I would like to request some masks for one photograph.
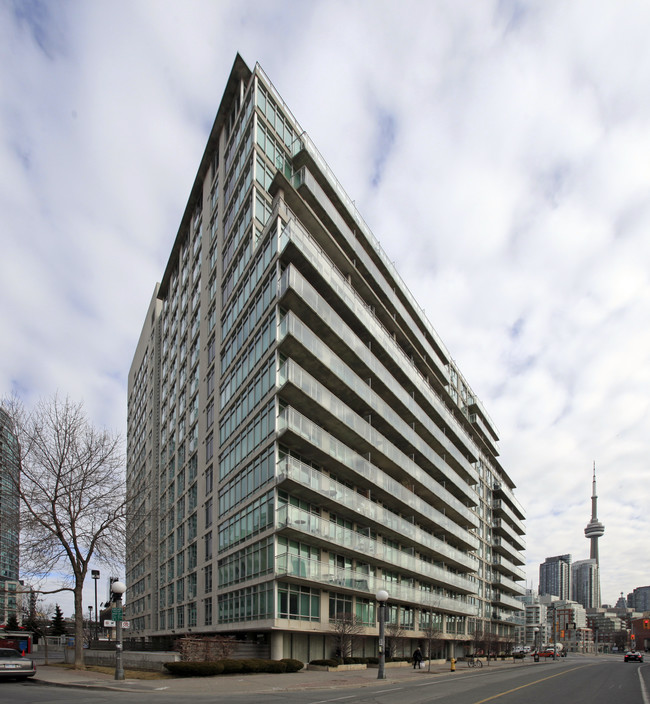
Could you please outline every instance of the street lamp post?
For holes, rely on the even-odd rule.
[[[539,662],[539,650],[538,641],[539,637],[540,629],[539,627],[536,627],[532,630],[534,630],[534,641],[535,653],[534,658],[535,662]]]
[[[97,589],[97,582],[100,577],[100,571],[93,569],[91,572],[91,576],[94,581],[95,601],[95,631],[94,636],[95,640],[98,640],[99,636],[98,620],[99,614],[98,608]]]
[[[114,615],[113,619],[116,623],[116,659],[115,680],[124,680],[124,673],[122,661],[122,650],[123,646],[122,629],[122,596],[126,590],[126,585],[119,581],[114,581],[111,586],[113,598]]]
[[[379,628],[379,648],[378,671],[378,679],[386,679],[385,670],[385,608],[389,595],[386,590],[381,589],[376,592],[376,597],[378,604]]]
[[[89,637],[89,648],[92,644],[92,639],[93,635],[92,631],[93,621],[92,615],[93,613],[93,609],[92,605],[88,605],[89,617],[88,625]]]

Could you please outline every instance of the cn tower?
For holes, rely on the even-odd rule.
[[[597,519],[597,501],[596,486],[595,463],[594,461],[593,471],[592,490],[591,505],[592,503],[591,519],[584,530],[585,537],[591,541],[590,558],[595,560],[597,565],[599,565],[598,539],[603,536],[605,529],[603,524]]]

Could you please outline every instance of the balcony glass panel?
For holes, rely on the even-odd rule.
[[[296,219],[288,222],[280,235],[280,251],[291,241],[302,252],[323,277],[332,289],[364,323],[384,348],[390,351],[391,355],[400,360],[400,367],[410,376],[412,381],[438,411],[459,438],[464,440],[467,447],[470,451],[474,444],[465,428],[450,414],[442,398],[432,389],[427,380],[419,371],[386,329],[371,312],[365,302],[358,295],[343,276],[329,260],[320,247],[299,223]],[[478,484],[478,475],[464,457],[452,443],[448,442],[448,450],[473,478]],[[304,296],[306,287],[300,285],[304,280],[292,266],[290,284]],[[335,329],[340,330],[338,316],[327,306],[330,315],[325,315],[325,310],[319,312],[326,320],[333,316],[338,319]]]
[[[294,556],[285,553],[276,557],[276,578],[291,577],[306,579],[332,589],[348,589],[374,595],[380,589],[385,589],[389,594],[390,601],[401,601],[413,605],[467,615],[476,615],[476,605],[462,598],[455,599],[394,582],[385,581],[381,578],[348,569],[333,569],[329,563]]]
[[[409,477],[434,493],[442,496],[446,493],[440,484],[363,419],[342,403],[332,394],[291,360],[287,360],[280,370],[278,377],[282,384],[290,380],[359,435],[364,438],[382,454],[403,468]],[[294,409],[289,407],[288,420],[292,421],[291,429],[307,439],[313,437],[319,440],[318,446],[323,450],[370,480],[375,482],[375,475],[382,471]],[[459,536],[473,549],[478,548],[478,539],[439,512],[425,504],[428,513],[441,527]],[[476,525],[478,519],[474,518],[471,523]]]

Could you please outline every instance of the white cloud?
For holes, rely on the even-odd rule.
[[[236,51],[252,66],[258,60],[344,185],[500,429],[502,460],[528,513],[529,580],[537,584],[537,565],[548,555],[571,552],[576,560],[589,554],[583,530],[590,516],[591,463],[597,461],[600,516],[607,529],[601,544],[603,594],[608,601],[648,581],[639,559],[640,537],[648,532],[646,446],[650,389],[650,191],[650,68],[645,35],[650,9],[642,2],[410,2],[185,2],[5,3],[0,10],[0,166],[2,170],[0,256],[0,390],[19,389],[28,402],[57,388],[83,399],[95,421],[125,431],[126,376],[155,281],[160,278]]]

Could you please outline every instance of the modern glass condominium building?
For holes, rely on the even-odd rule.
[[[20,450],[12,419],[4,410],[0,407],[0,582],[7,581],[6,585],[0,584],[0,615],[8,602],[5,602],[4,589],[8,584],[17,582],[19,575],[19,540],[20,520],[19,516]]]
[[[511,639],[523,589],[524,514],[513,492],[514,484],[499,463],[496,429],[438,336],[323,159],[258,65],[252,71],[237,55],[161,283],[156,286],[129,375],[127,489],[131,503],[127,556],[128,615],[135,638],[222,633],[256,644],[261,655],[309,660],[333,654],[332,632],[338,622],[353,621],[360,631],[354,643],[357,654],[375,655],[377,638],[376,591],[388,591],[388,632],[398,636],[394,645],[408,653],[432,631],[446,654],[456,652],[478,632]]]

